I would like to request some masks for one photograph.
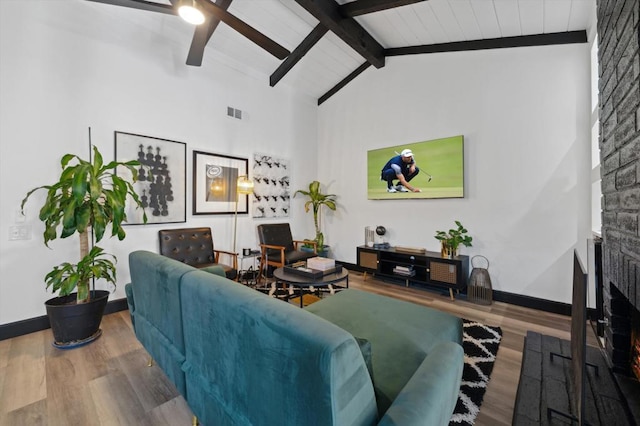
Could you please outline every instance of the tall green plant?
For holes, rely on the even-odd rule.
[[[56,267],[45,276],[47,288],[52,287],[53,291],[58,291],[60,296],[71,294],[77,287],[77,303],[88,302],[90,297],[89,285],[92,278],[103,278],[114,285],[116,284],[115,256],[105,253],[102,248],[96,246],[89,250],[89,234],[93,235],[96,243],[102,240],[108,227],[111,226],[111,236],[117,236],[119,240],[123,240],[126,234],[122,225],[126,221],[125,206],[128,195],[136,205],[142,209],[142,203],[133,186],[138,179],[138,161],[119,162],[113,161],[105,165],[98,149],[94,145],[92,161],[86,161],[73,154],[65,154],[60,161],[62,171],[58,181],[50,185],[39,186],[29,191],[21,203],[22,210],[30,196],[36,191],[43,189],[47,190],[47,197],[39,213],[39,218],[46,226],[43,234],[45,246],[49,247],[49,242],[57,238],[66,238],[79,233],[81,261],[76,264],[66,262]],[[131,172],[132,177],[130,181],[116,175],[116,169],[119,165],[126,168]],[[143,213],[143,222],[147,221],[146,213]],[[113,262],[106,257],[113,257]]]
[[[325,206],[331,210],[335,211],[336,209],[335,194],[322,194],[320,191],[320,181],[312,181],[309,185],[309,191],[298,190],[294,193],[294,197],[299,193],[308,197],[310,199],[304,204],[305,212],[313,211],[314,224],[316,233],[315,243],[320,250],[324,245],[324,236],[320,229],[319,218],[320,210],[322,206]]]

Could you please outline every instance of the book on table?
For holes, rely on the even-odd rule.
[[[393,269],[393,273],[399,275],[406,276],[410,277],[415,275],[415,271],[412,266],[407,266],[395,265]]]

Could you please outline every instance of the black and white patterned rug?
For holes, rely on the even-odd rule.
[[[458,399],[455,409],[448,426],[467,425],[473,425],[478,414],[495,361],[502,335],[502,330],[498,327],[487,326],[480,323],[463,319],[463,330],[464,368]]]

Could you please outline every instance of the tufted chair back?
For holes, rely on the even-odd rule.
[[[226,278],[235,279],[237,275],[237,254],[219,251],[214,249],[211,229],[208,227],[202,227],[198,228],[191,228],[169,229],[159,231],[159,242],[160,254],[198,268],[203,269],[218,265],[224,267]],[[234,257],[233,266],[218,263],[220,253],[224,253]]]

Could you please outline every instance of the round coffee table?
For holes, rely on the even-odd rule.
[[[342,281],[346,281],[346,288],[349,288],[349,277],[348,270],[343,267],[341,271],[325,275],[320,278],[310,278],[300,274],[288,272],[283,268],[278,268],[273,272],[273,276],[278,280],[298,288],[300,295],[300,307],[303,308],[303,295],[304,289],[311,286],[318,287],[325,287]]]

